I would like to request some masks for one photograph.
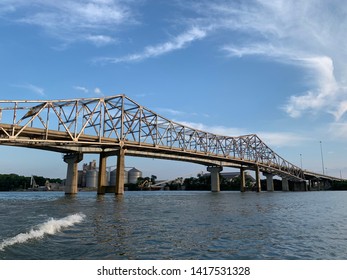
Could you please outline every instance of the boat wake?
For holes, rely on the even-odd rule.
[[[14,244],[23,243],[33,239],[38,239],[42,238],[46,235],[53,235],[56,233],[61,231],[66,228],[70,227],[83,221],[85,217],[85,215],[81,213],[76,213],[78,214],[73,214],[66,217],[59,219],[50,218],[46,223],[39,224],[32,229],[28,232],[19,234],[11,238],[4,239],[0,244],[0,251],[3,251],[6,247],[14,245]]]

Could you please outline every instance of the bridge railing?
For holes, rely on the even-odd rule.
[[[234,137],[217,135],[174,122],[140,105],[125,95],[117,95],[112,97],[81,99],[45,101],[0,101],[0,141],[13,140],[20,140],[28,128],[42,129],[41,140],[35,135],[35,141],[50,141],[52,132],[60,132],[67,136],[64,141],[75,143],[82,142],[82,136],[89,136],[93,138],[83,137],[83,141],[97,143],[101,145],[123,145],[127,143],[137,143],[137,145],[149,145],[158,149],[174,149],[194,155],[198,153],[206,156],[212,156],[227,160],[243,161],[260,165],[264,171],[284,173],[297,178],[304,178],[302,170],[278,155],[271,149],[255,134]]]

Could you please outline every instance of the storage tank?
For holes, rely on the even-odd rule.
[[[85,187],[85,175],[84,171],[80,170],[78,172],[78,186],[81,187]]]
[[[86,187],[89,188],[97,188],[98,182],[98,171],[96,170],[88,170],[86,173]]]
[[[110,178],[109,183],[110,181],[110,186],[115,186],[116,184],[116,169],[114,169],[114,170],[110,172]],[[128,171],[124,170],[124,184],[127,184],[128,182]]]
[[[127,184],[129,182],[128,179],[128,171],[124,170],[124,184]]]
[[[135,168],[132,168],[132,169],[128,171],[128,179],[129,183],[135,184],[137,183],[137,179],[140,177],[142,177],[142,172],[139,170]]]

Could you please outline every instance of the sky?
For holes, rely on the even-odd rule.
[[[295,165],[316,172],[347,178],[347,113],[347,35],[347,6],[343,0],[305,0],[301,1],[279,0],[199,0],[127,0],[1,0],[0,5],[0,100],[51,100],[67,98],[100,97],[125,94],[140,104],[171,120],[206,131],[227,136],[236,136],[255,133],[278,154]],[[0,146],[0,173],[15,173],[26,176],[31,174],[64,178],[66,174],[66,167],[61,154],[27,149]],[[127,157],[126,166],[140,168],[145,176],[155,175],[160,179],[168,179],[206,171],[204,166],[180,162]],[[99,160],[97,155],[87,155],[83,161]],[[116,158],[108,158],[108,166],[116,165]]]

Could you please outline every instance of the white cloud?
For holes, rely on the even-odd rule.
[[[329,57],[312,57],[310,58],[305,58],[297,60],[300,65],[307,68],[312,74],[315,85],[313,89],[299,96],[291,96],[288,103],[284,108],[289,115],[293,117],[298,117],[307,110],[313,110],[311,111],[321,110],[330,111],[338,119],[346,112],[340,110],[336,111],[337,107],[336,107],[339,103],[337,97],[339,93],[339,86],[334,75],[334,68],[332,59]]]
[[[81,86],[74,86],[73,88],[76,90],[81,91],[85,93],[88,93],[90,91],[86,88]]]
[[[324,112],[332,114],[336,120],[341,119],[347,111],[343,101],[347,101],[346,79],[347,69],[345,62],[347,58],[347,40],[345,34],[347,27],[347,19],[345,15],[347,11],[347,6],[338,1],[317,1],[313,0],[299,1],[275,0],[277,1],[257,0],[228,2],[222,1],[202,1],[198,4],[194,3],[190,6],[205,19],[205,25],[213,23],[214,31],[222,31],[226,34],[230,34],[230,43],[225,43],[222,48],[229,56],[236,57],[249,56],[249,55],[261,57],[281,63],[291,64],[303,69],[306,73],[303,80],[310,89],[306,92],[293,94],[282,108],[292,117],[298,117],[306,113]]]
[[[0,13],[10,21],[37,26],[43,29],[51,35],[65,42],[84,41],[89,41],[99,46],[116,42],[109,34],[117,31],[117,27],[126,24],[133,24],[135,20],[130,8],[130,4],[119,1],[111,0],[62,0],[58,1],[48,0],[33,0],[29,1],[17,0],[5,1],[0,2]]]
[[[182,33],[168,41],[163,43],[151,46],[147,46],[142,52],[132,54],[121,57],[114,57],[116,58],[108,57],[104,57],[96,59],[95,61],[112,63],[129,62],[136,62],[155,57],[163,55],[186,47],[186,46],[194,41],[202,39],[207,35],[207,31],[197,27],[193,27]]]
[[[99,96],[104,96],[104,95],[101,90],[101,89],[97,87],[97,88],[94,89],[94,93]]]
[[[101,35],[87,35],[86,37],[85,35],[85,40],[90,42],[99,47],[100,47],[108,45],[117,43],[117,40],[109,36]]]
[[[14,87],[22,88],[30,91],[42,97],[46,96],[45,91],[43,88],[32,84],[22,84],[18,85],[11,85]]]

